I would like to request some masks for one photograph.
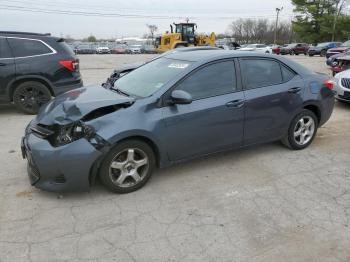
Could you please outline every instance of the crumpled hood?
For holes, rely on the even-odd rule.
[[[336,47],[338,48],[333,48],[329,49],[329,52],[343,52],[349,49],[350,49],[349,47]]]
[[[64,125],[74,122],[81,119],[89,113],[97,109],[105,107],[123,104],[129,104],[133,102],[135,98],[124,96],[99,86],[90,86],[69,91],[57,97],[47,104],[47,105],[40,109],[39,113],[36,118],[36,122],[45,125],[51,125],[55,124]]]

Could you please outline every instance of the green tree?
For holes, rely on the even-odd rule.
[[[311,43],[316,43],[333,40],[343,41],[344,36],[350,32],[348,29],[340,31],[342,24],[346,24],[346,20],[348,20],[348,16],[344,15],[342,12],[347,1],[345,0],[292,0],[296,16],[293,22],[293,29],[296,34],[297,38],[303,41]]]
[[[97,40],[95,36],[91,35],[87,38],[88,43],[89,42],[96,42]]]

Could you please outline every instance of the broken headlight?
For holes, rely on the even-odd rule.
[[[52,138],[52,143],[56,146],[60,146],[65,145],[82,138],[91,138],[94,134],[95,133],[93,127],[86,125],[82,122],[78,122],[73,124],[62,126],[57,127],[57,129],[55,133]]]

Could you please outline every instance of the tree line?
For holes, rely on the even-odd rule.
[[[275,26],[275,22],[270,21],[267,19],[244,19],[240,18],[232,22],[229,26],[229,32],[231,33],[231,37],[236,41],[242,44],[249,43],[274,43]],[[280,44],[288,43],[295,39],[295,35],[292,29],[292,24],[289,22],[283,21],[278,24],[277,30],[277,43]]]
[[[350,39],[350,17],[347,11],[350,0],[291,0],[294,7],[294,18],[290,21],[282,20],[277,27],[277,43],[282,44],[296,41],[301,42],[305,42],[315,44],[322,42],[333,41],[344,41]],[[270,21],[267,19],[248,19],[238,19],[232,22],[229,26],[229,32],[231,37],[235,38],[236,41],[242,43],[273,43],[276,28],[275,21]]]

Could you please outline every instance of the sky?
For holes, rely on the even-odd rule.
[[[99,38],[116,38],[136,36],[141,36],[148,32],[147,24],[158,25],[158,35],[169,29],[169,24],[176,22],[184,22],[187,17],[198,25],[198,32],[207,32],[224,33],[228,31],[228,25],[237,18],[264,18],[275,21],[276,15],[276,8],[284,7],[280,15],[281,20],[291,20],[293,12],[293,7],[290,0],[222,0],[218,1],[212,0],[161,0],[73,0],[0,0],[0,31],[24,31],[46,33],[50,33],[57,36],[83,38],[91,34]]]

